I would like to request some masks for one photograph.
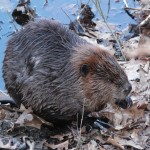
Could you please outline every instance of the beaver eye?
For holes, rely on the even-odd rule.
[[[83,64],[80,69],[80,72],[83,77],[85,77],[89,72],[89,65],[85,64]]]

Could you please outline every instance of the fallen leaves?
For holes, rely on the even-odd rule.
[[[109,104],[108,104],[106,108],[101,111],[96,113],[97,112],[91,113],[92,118],[93,117],[97,117],[100,116],[100,118],[102,113],[103,115],[104,116],[109,119],[109,120],[112,124],[114,128],[114,129],[119,130],[126,128],[129,128],[133,126],[131,125],[133,125],[139,121],[139,119],[143,117],[144,115],[144,111],[143,109],[139,109],[137,105],[137,103],[136,103],[129,109],[122,109],[115,106],[113,106]]]
[[[26,109],[25,109],[23,113],[22,113],[14,124],[14,127],[19,126],[24,126],[22,125],[27,126],[29,126],[34,127],[38,129],[41,129],[41,125],[43,124],[47,124],[49,126],[53,127],[53,124],[49,122],[48,122],[43,119],[39,117],[34,114],[32,114],[32,109],[30,108]]]

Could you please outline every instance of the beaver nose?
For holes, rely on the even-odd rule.
[[[131,84],[129,83],[125,85],[125,89],[124,90],[125,94],[127,95],[131,92],[132,88]]]

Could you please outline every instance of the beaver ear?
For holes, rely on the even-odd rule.
[[[83,64],[80,68],[80,72],[83,77],[84,77],[89,73],[90,69],[89,65],[87,64]]]

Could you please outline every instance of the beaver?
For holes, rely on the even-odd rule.
[[[116,60],[111,54],[95,45],[89,43],[61,24],[58,21],[42,19],[31,22],[24,26],[24,29],[22,29],[13,35],[8,42],[3,63],[3,76],[6,88],[9,94],[18,104],[22,103],[26,107],[32,107],[33,112],[48,121],[55,122],[63,120],[66,121],[75,120],[78,113],[79,117],[83,112],[83,106],[84,108],[84,114],[88,114],[91,112],[98,111],[108,102],[115,103],[119,101],[127,100],[132,87],[128,80],[127,76]]]

